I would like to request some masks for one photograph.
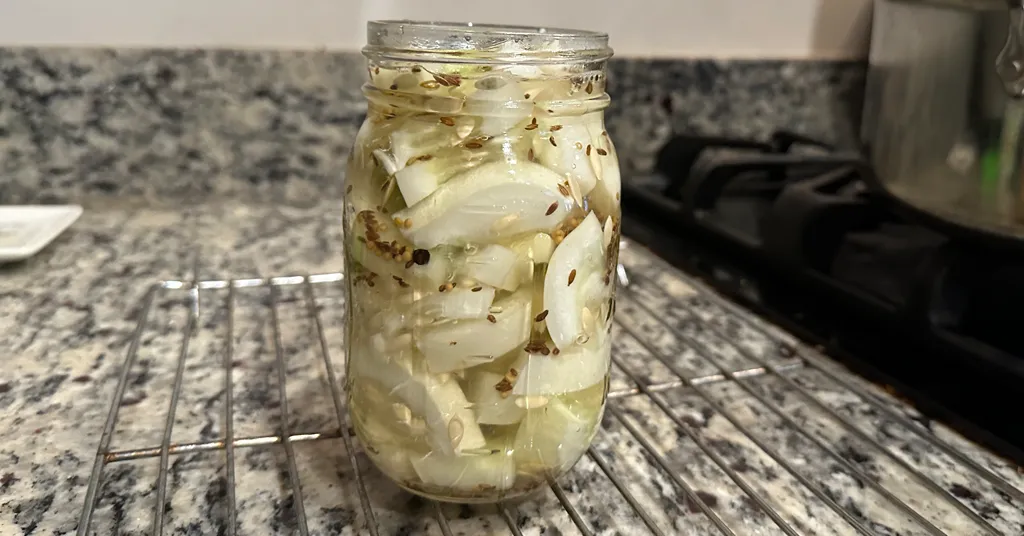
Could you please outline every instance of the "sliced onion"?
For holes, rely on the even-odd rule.
[[[468,95],[465,109],[466,113],[477,115],[481,118],[478,131],[481,135],[491,137],[504,134],[518,124],[529,118],[532,111],[532,106],[524,97],[523,91],[513,76],[497,73],[479,79],[474,84],[475,91]]]
[[[416,415],[422,417],[429,431],[428,438],[432,448],[446,454],[453,454],[464,449],[474,449],[483,447],[485,443],[483,436],[461,388],[454,379],[428,374],[420,359],[414,359],[411,351],[398,352],[387,355],[380,355],[370,349],[363,349],[371,356],[353,356],[349,363],[355,378],[375,381],[385,390],[399,399]],[[450,438],[449,430],[453,421],[457,422],[461,432],[458,443]]]
[[[421,480],[426,484],[466,492],[475,491],[482,487],[494,488],[498,490],[509,490],[515,482],[516,471],[513,458],[502,449],[496,449],[497,453],[482,455],[472,455],[446,456],[435,452],[422,457],[413,457],[411,461],[413,467]]]
[[[554,242],[550,235],[546,233],[538,233],[518,240],[510,244],[510,248],[521,256],[529,259],[538,264],[546,264],[550,258],[554,248]]]
[[[478,423],[493,425],[508,425],[518,423],[525,414],[525,410],[517,405],[507,389],[511,387],[511,382],[507,380],[506,375],[484,370],[470,369],[466,378],[466,391],[467,397],[472,404],[477,416]],[[508,385],[505,390],[499,389],[500,385]]]
[[[572,408],[560,399],[552,398],[548,403],[538,408],[529,410],[519,426],[513,445],[515,462],[519,471],[535,470],[554,473],[560,473],[569,469],[579,458],[588,446],[596,430],[600,417],[602,405],[590,406],[579,404]]]
[[[378,247],[371,250],[369,244],[373,242],[388,243],[395,242],[397,248],[405,247],[407,252],[416,248],[395,227],[394,220],[381,212],[373,210],[366,210],[357,214],[351,228],[353,236],[349,237],[347,246],[352,259],[367,270],[377,275],[374,279],[374,288],[379,285],[401,288],[398,278],[410,285],[414,285],[428,288],[439,284],[447,278],[448,260],[441,255],[433,255],[427,264],[423,265],[414,264],[406,268],[407,262],[404,258],[386,254]],[[372,240],[371,228],[377,239]],[[355,285],[363,285],[366,283],[355,283]]]
[[[595,317],[603,301],[610,291],[610,286],[604,284],[605,254],[603,230],[595,214],[591,211],[584,219],[555,249],[549,261],[544,287],[544,304],[549,313],[545,320],[548,331],[555,345],[563,352],[569,351],[575,345],[586,343],[590,336],[584,324],[584,309],[589,310]]]
[[[541,133],[534,140],[534,150],[537,161],[564,176],[573,179],[578,187],[580,196],[587,196],[599,181],[600,162],[596,168],[594,158],[598,157],[588,125],[582,117],[553,117],[543,119],[539,122],[540,126],[537,130]]]
[[[555,173],[536,163],[525,161],[513,163],[501,161],[484,164],[450,179],[420,203],[399,212],[395,215],[412,224],[402,232],[419,247],[429,249],[442,244],[460,245],[493,241],[533,231],[551,231],[563,220],[572,208],[572,201],[559,191],[559,184],[563,179]]]
[[[462,140],[456,127],[433,121],[407,120],[390,135],[390,149],[398,171],[410,164],[413,159],[419,157],[433,156],[437,151],[454,146]],[[456,117],[451,119],[456,122]]]
[[[457,288],[441,293],[435,293],[413,304],[415,314],[432,319],[479,319],[487,317],[495,295],[495,289],[491,287],[484,287],[475,292],[469,288]]]
[[[554,355],[531,354],[524,351],[514,366],[519,373],[511,394],[518,396],[558,395],[582,390],[602,382],[609,372],[611,345],[602,329],[588,343]]]
[[[490,314],[495,320],[483,319],[457,320],[424,329],[415,333],[415,343],[420,352],[424,354],[429,370],[436,374],[454,371],[492,361],[524,344],[529,338],[532,320],[530,306],[531,296],[529,292],[520,291],[495,302]]]
[[[474,254],[467,256],[464,262],[464,275],[476,281],[505,290],[514,291],[524,282],[529,281],[532,277],[532,266],[528,258],[521,256],[511,249],[497,244],[492,244],[485,247]]]

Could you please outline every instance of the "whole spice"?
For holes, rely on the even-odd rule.
[[[429,263],[430,257],[430,252],[425,249],[416,249],[412,251],[411,257],[411,261],[416,264],[421,266]]]
[[[492,314],[488,314],[486,318],[487,318],[488,321],[492,323],[492,324],[497,322],[496,317]]]
[[[558,202],[556,201],[551,204],[548,208],[545,214],[547,216],[551,215],[552,214],[556,211],[558,206]]]
[[[569,274],[568,276],[568,280],[567,285],[571,285],[574,281],[576,276],[576,269],[572,269]]]
[[[545,309],[540,313],[535,316],[535,322],[541,322],[548,316],[549,312],[549,311]]]

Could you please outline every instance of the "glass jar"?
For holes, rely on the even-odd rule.
[[[369,82],[364,87],[369,109],[351,154],[345,188],[344,225],[348,297],[347,390],[354,427],[370,458],[385,474],[409,491],[441,501],[490,502],[527,494],[569,470],[585,452],[601,421],[607,396],[620,217],[620,178],[615,149],[605,129],[607,35],[583,31],[466,24],[385,21],[368,23]]]

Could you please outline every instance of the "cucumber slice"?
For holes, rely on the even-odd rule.
[[[552,398],[543,406],[528,410],[517,431],[513,445],[515,463],[520,471],[538,470],[552,474],[559,474],[570,469],[588,447],[596,431],[602,408],[601,404],[593,405],[576,404],[573,408],[558,398]]]
[[[484,319],[459,320],[424,329],[415,334],[417,348],[425,355],[428,369],[435,374],[449,372],[492,361],[524,344],[529,338],[531,327],[531,294],[526,291],[520,291],[495,302],[490,315],[494,320]]]
[[[476,449],[484,447],[485,441],[464,393],[454,379],[432,375],[426,371],[421,359],[414,359],[413,352],[408,350],[384,355],[367,350],[371,354],[356,356],[349,360],[350,371],[353,375],[352,381],[374,381],[409,407],[412,413],[423,418],[428,430],[428,441],[435,450],[450,455],[466,449]]]
[[[560,351],[558,355],[522,352],[514,367],[519,374],[512,390],[513,396],[542,396],[558,395],[582,390],[602,382],[609,372],[611,345],[604,331],[600,330],[597,335],[585,345],[574,347],[566,351]]]
[[[503,448],[497,448],[494,454],[447,456],[434,452],[422,457],[414,456],[410,462],[419,477],[425,484],[466,492],[478,491],[482,488],[501,490],[511,489],[515,480],[516,472],[513,457],[505,452]]]
[[[548,313],[544,321],[554,344],[563,352],[567,352],[575,345],[585,344],[591,337],[597,326],[593,323],[584,326],[584,319],[589,316],[591,320],[597,319],[603,301],[610,292],[610,285],[604,284],[605,254],[603,229],[594,213],[590,212],[584,219],[556,248],[550,258],[544,284],[544,305]]]
[[[509,394],[515,377],[511,372],[504,374],[483,370],[471,369],[466,376],[466,394],[476,413],[478,423],[492,425],[507,425],[519,423],[526,411],[515,403],[515,398]]]
[[[394,214],[411,225],[402,231],[414,244],[428,249],[444,244],[463,245],[473,243],[487,243],[499,239],[533,231],[551,231],[568,215],[573,205],[572,199],[559,191],[560,176],[539,164],[527,161],[498,161],[484,164],[450,179],[420,203]]]
[[[404,288],[403,284],[429,288],[446,281],[449,261],[441,254],[431,255],[426,265],[408,264],[415,247],[396,229],[394,221],[383,213],[373,210],[364,210],[357,214],[351,228],[351,233],[355,236],[349,237],[348,249],[352,259],[368,271],[377,275],[374,279],[374,285],[385,285]]]
[[[479,282],[508,291],[515,291],[521,283],[529,281],[532,277],[532,265],[529,258],[519,255],[513,250],[497,244],[487,245],[476,253],[466,257],[463,270],[465,276]]]

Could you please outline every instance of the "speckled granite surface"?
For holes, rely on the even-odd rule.
[[[344,161],[366,105],[359,90],[365,74],[363,59],[357,53],[36,49],[0,49],[0,203],[57,202],[90,194],[143,196],[153,202],[221,196],[309,205],[323,195],[337,194]],[[654,153],[674,131],[765,137],[780,126],[847,146],[854,142],[864,73],[862,64],[770,61],[728,62],[613,59],[608,74],[613,103],[607,118],[626,171],[650,169]]]
[[[143,294],[155,278],[190,278],[197,244],[203,244],[198,261],[200,277],[326,272],[339,267],[339,210],[331,203],[299,209],[231,202],[193,206],[185,211],[94,205],[72,229],[34,259],[0,270],[0,344],[7,349],[0,389],[0,534],[68,534],[74,532],[103,423]],[[746,435],[753,434],[857,521],[881,534],[922,534],[926,532],[734,382],[705,384],[705,400],[691,389],[669,387],[676,376],[652,351],[689,378],[715,375],[716,364],[733,371],[757,366],[749,356],[779,364],[792,363],[792,346],[767,338],[753,320],[726,313],[681,274],[665,268],[636,245],[622,252],[634,281],[620,297],[615,355],[621,366],[614,373],[612,404],[638,429],[701,500],[738,534],[780,534],[779,529],[717,462],[724,465],[800,534],[853,534],[855,530]],[[903,460],[1006,535],[1024,531],[1024,504],[999,491],[820,371],[802,368],[787,373],[828,408],[848,418],[888,451],[879,451],[771,375],[752,377],[744,382],[800,426],[950,535],[984,534],[969,519],[920,484],[893,460]],[[159,445],[187,311],[180,293],[163,291],[152,308],[129,381],[111,448],[135,449]],[[276,432],[281,416],[266,288],[239,289],[233,321],[234,432],[239,438]],[[172,439],[179,442],[213,441],[223,434],[226,292],[204,291],[198,328],[190,343]],[[713,534],[711,522],[624,426],[609,413],[594,449],[664,534]],[[278,304],[291,429],[296,433],[330,430],[338,425],[301,286],[281,289]],[[365,534],[365,522],[346,455],[339,438],[295,444],[306,513],[312,534]],[[240,534],[296,534],[296,522],[283,449],[274,446],[236,450],[236,504]],[[166,534],[223,534],[227,486],[223,452],[204,452],[171,457]],[[158,460],[152,458],[109,464],[92,526],[93,534],[146,534],[153,515]],[[597,534],[647,534],[647,529],[592,458],[585,458],[562,483],[569,499]],[[359,454],[382,534],[440,534],[430,505],[400,492],[369,467]],[[527,535],[578,533],[550,490],[538,499],[516,507],[512,515]],[[333,363],[341,371],[340,285],[320,282],[315,289]],[[502,519],[486,509],[445,507],[455,535],[507,534]],[[924,432],[949,442],[1021,490],[1024,480],[1013,469],[933,422]],[[660,390],[658,395],[699,441],[720,459],[713,459],[643,395],[626,396],[634,386],[625,371]],[[898,413],[923,421],[910,409],[868,386]],[[729,414],[744,430],[736,429],[708,400]]]

